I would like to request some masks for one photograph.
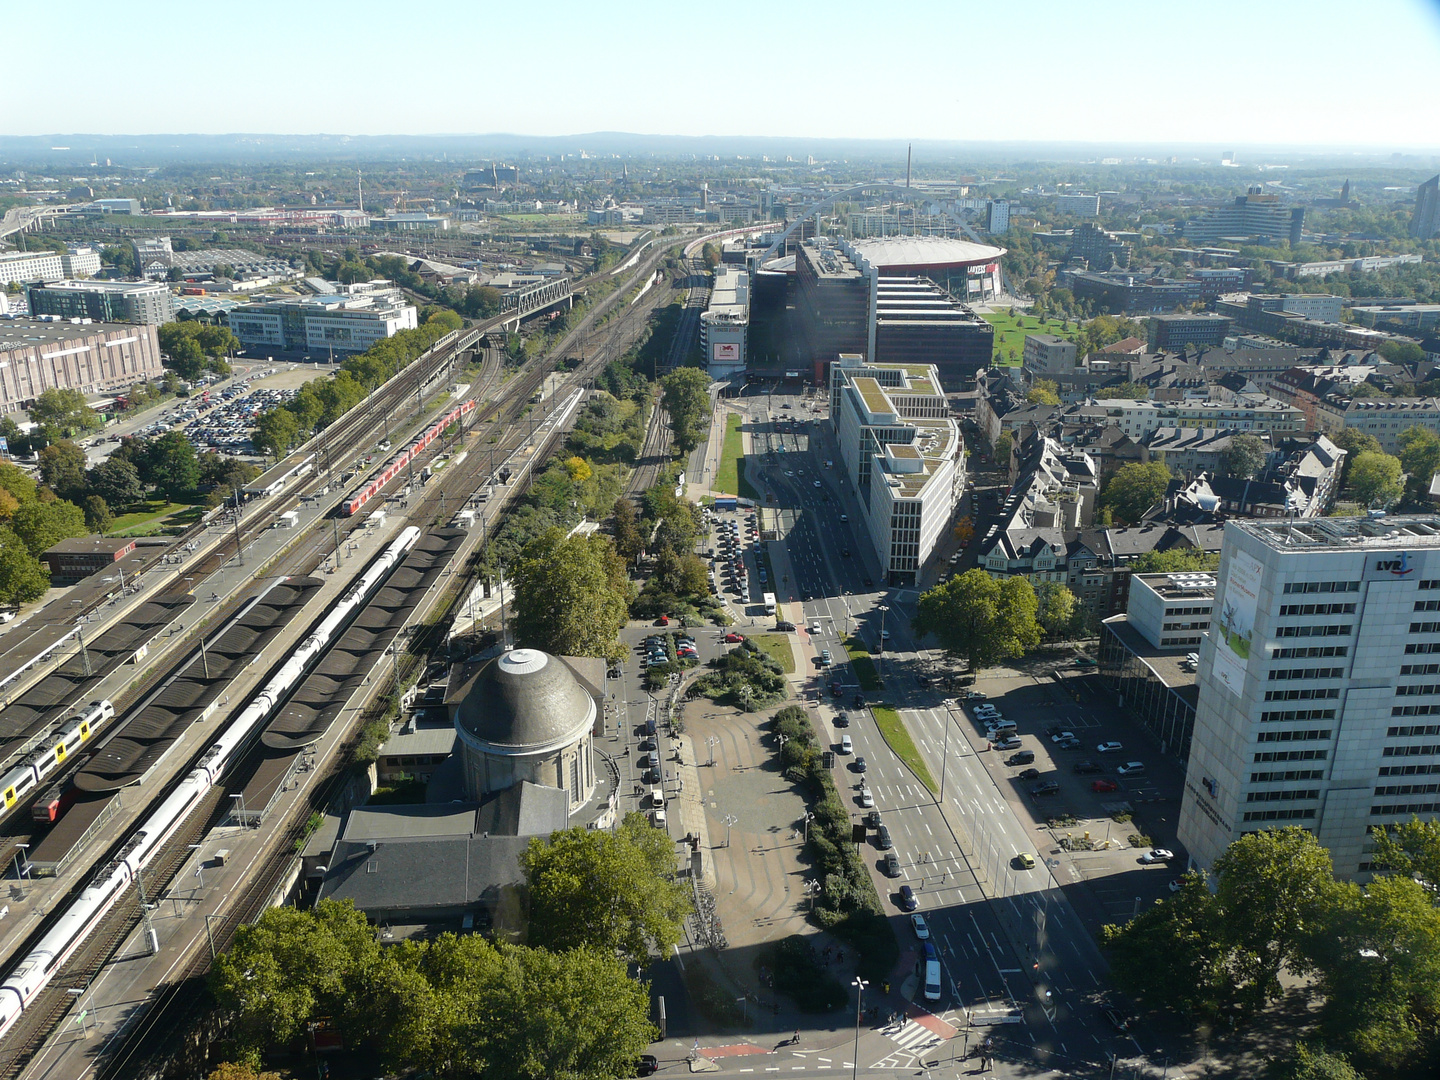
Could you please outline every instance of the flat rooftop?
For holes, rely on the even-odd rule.
[[[1142,582],[1166,600],[1177,600],[1187,598],[1213,598],[1217,583],[1214,574],[1199,572],[1188,573],[1148,573],[1134,575],[1134,579]]]
[[[883,270],[916,267],[961,266],[998,260],[1006,252],[1004,248],[945,237],[927,236],[903,236],[888,238],[869,238],[850,242],[852,250],[871,264]]]
[[[1105,624],[1126,647],[1133,654],[1150,668],[1167,688],[1182,696],[1193,707],[1198,699],[1197,673],[1181,667],[1188,652],[1195,651],[1195,647],[1187,646],[1171,649],[1160,649],[1147,640],[1130,622],[1128,615],[1122,614],[1104,620]]]
[[[860,278],[861,273],[844,253],[839,248],[832,245],[818,245],[813,239],[805,241],[800,249],[818,279],[845,280]]]
[[[1353,551],[1357,549],[1424,548],[1440,548],[1440,515],[1414,515],[1377,518],[1323,518],[1292,521],[1276,520],[1232,520],[1226,525],[1248,533],[1277,551],[1320,550]]]
[[[94,322],[49,321],[24,318],[0,319],[0,351],[5,351],[66,342],[102,334],[122,332],[132,335],[142,332],[146,329],[133,324]]]

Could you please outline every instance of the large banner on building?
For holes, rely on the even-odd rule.
[[[1223,685],[1238,697],[1242,693],[1245,674],[1253,648],[1258,647],[1254,640],[1254,629],[1262,567],[1254,557],[1244,552],[1236,552],[1229,562],[1224,581],[1224,597],[1217,617],[1214,621],[1216,643],[1213,672]]]
[[[717,342],[712,345],[712,361],[719,362],[739,362],[740,358],[738,343]]]

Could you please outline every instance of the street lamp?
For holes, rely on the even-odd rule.
[[[25,843],[18,843],[15,855],[15,864],[17,876],[17,883],[23,879],[24,872],[28,867],[28,856],[26,856],[26,864],[22,868],[21,857],[21,853],[28,850],[30,845]],[[20,893],[20,899],[24,899],[23,886],[17,884],[17,888]]]
[[[208,913],[204,915],[207,938],[213,962],[217,958],[217,954],[212,932],[211,927],[211,920],[224,918],[219,913]]]
[[[815,816],[813,812],[806,812],[804,819],[804,842],[808,844],[808,826]]]
[[[732,826],[738,822],[738,818],[733,815],[726,815],[722,820],[726,827],[726,836],[725,847],[729,848],[731,841],[730,831]]]
[[[857,1005],[855,1029],[855,1041],[854,1056],[852,1062],[852,1080],[858,1076],[858,1044],[863,996],[863,992],[869,984],[857,976],[850,984],[857,988]]]

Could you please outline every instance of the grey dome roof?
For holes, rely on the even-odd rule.
[[[539,650],[515,649],[491,661],[479,673],[455,714],[457,731],[468,743],[503,753],[534,752],[578,741],[592,724],[596,704],[564,662]]]

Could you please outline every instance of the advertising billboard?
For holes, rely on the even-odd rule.
[[[719,362],[740,362],[739,343],[729,342],[714,342],[712,346],[712,361]]]
[[[1254,641],[1254,628],[1262,566],[1254,557],[1244,552],[1237,552],[1229,561],[1228,572],[1224,579],[1224,596],[1217,616],[1213,622],[1216,646],[1212,672],[1237,697],[1242,693],[1245,673],[1253,648],[1259,647]]]

